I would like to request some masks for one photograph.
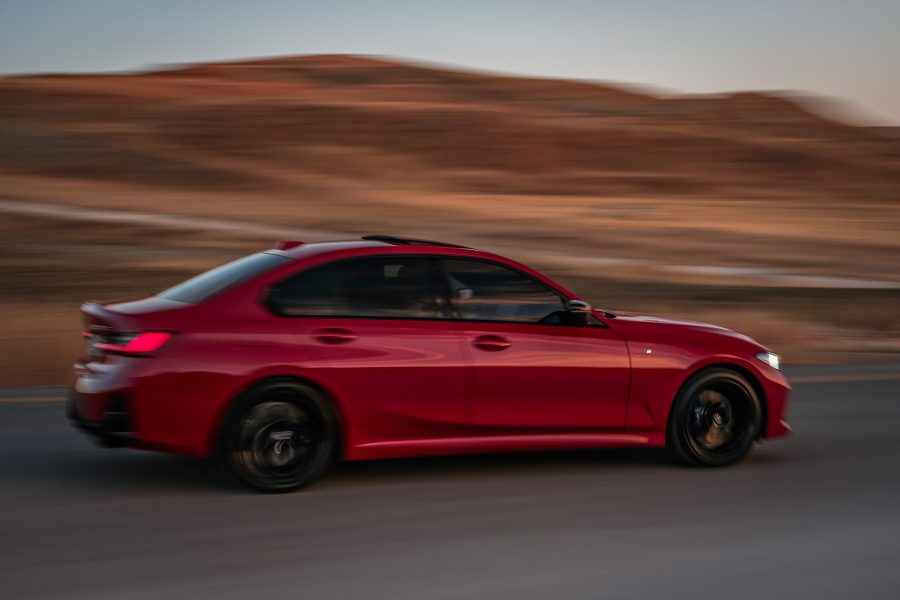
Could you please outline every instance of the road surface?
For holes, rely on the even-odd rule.
[[[67,425],[56,398],[0,397],[0,598],[221,599],[479,599],[754,598],[900,598],[900,368],[810,369],[796,376],[791,420],[797,431],[791,438],[762,445],[744,464],[725,470],[692,470],[673,465],[658,451],[626,450],[424,459],[346,464],[306,491],[287,495],[257,495],[226,485],[210,462],[135,451],[98,449]]]

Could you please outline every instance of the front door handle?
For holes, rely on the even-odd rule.
[[[347,343],[357,339],[357,335],[352,331],[340,328],[327,328],[325,329],[317,330],[314,334],[315,339],[325,344],[334,345]]]
[[[509,341],[502,337],[494,335],[483,335],[476,338],[473,343],[476,347],[482,350],[495,352],[504,350],[510,347],[512,345]]]

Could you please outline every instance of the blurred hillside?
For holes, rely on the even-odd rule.
[[[78,342],[54,343],[78,334],[76,306],[82,298],[152,292],[182,277],[270,242],[274,234],[297,229],[306,240],[375,231],[425,236],[487,247],[543,267],[602,306],[712,319],[741,329],[803,361],[900,352],[900,137],[893,128],[864,128],[826,118],[806,101],[759,93],[670,98],[594,83],[477,74],[353,56],[310,56],[191,66],[131,74],[8,77],[0,79],[0,266],[5,282],[0,300],[8,315],[22,315],[4,325],[0,383],[56,383]],[[187,222],[122,222],[75,210],[82,207],[191,217]],[[48,360],[47,347],[61,348]]]

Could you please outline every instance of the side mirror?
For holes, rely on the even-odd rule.
[[[578,300],[567,300],[566,305],[566,310],[569,312],[578,312],[589,313],[593,310],[590,304],[584,301]]]
[[[584,301],[578,300],[568,300],[566,303],[566,319],[570,324],[577,325],[586,325],[589,321],[590,316],[592,312],[592,308],[590,304]]]

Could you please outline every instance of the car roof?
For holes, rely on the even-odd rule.
[[[524,272],[567,297],[578,298],[557,282],[526,265],[509,258],[488,251],[451,244],[408,238],[385,240],[387,236],[366,236],[366,239],[308,243],[296,242],[282,242],[275,248],[264,252],[279,255],[305,262],[311,258],[317,264],[320,258],[326,260],[325,255],[337,255],[341,257],[414,254],[425,255],[463,257],[492,260]],[[274,279],[291,269],[290,265],[286,265],[277,272],[267,275]]]
[[[382,235],[367,235],[358,240],[351,240],[307,243],[295,241],[287,241],[279,242],[275,248],[266,252],[298,259],[307,258],[321,254],[334,252],[382,248],[401,248],[420,253],[429,253],[434,250],[436,254],[446,254],[450,251],[456,250],[489,254],[479,250],[460,245],[421,239]]]

